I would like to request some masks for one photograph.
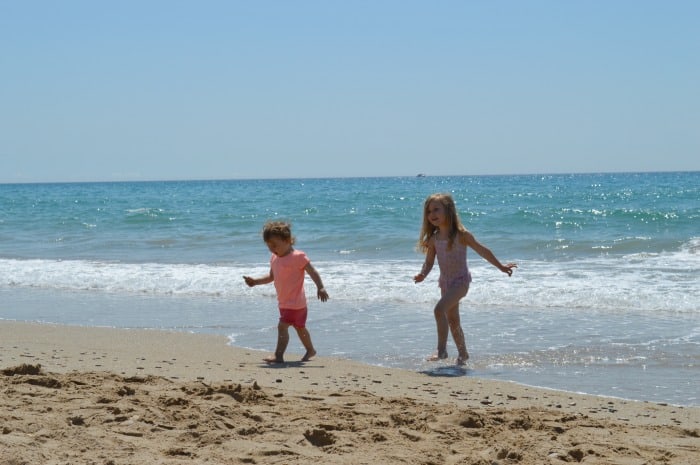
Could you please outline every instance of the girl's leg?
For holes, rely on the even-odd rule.
[[[458,356],[456,360],[457,365],[464,365],[469,358],[464,335],[461,325],[459,311],[459,303],[447,311],[447,318],[451,334],[458,350]]]
[[[428,361],[436,361],[447,358],[448,356],[446,348],[448,329],[448,325],[446,313],[440,304],[441,300],[436,306],[434,310],[434,315],[436,323],[437,335],[437,349],[435,353],[427,358]]]
[[[307,361],[316,355],[316,351],[312,344],[311,337],[309,331],[305,328],[295,328],[299,337],[299,338],[306,350],[306,354],[302,357],[301,361]]]
[[[459,317],[458,308],[459,300],[465,296],[469,287],[465,285],[447,289],[435,307],[434,312],[437,330],[437,353],[427,359],[431,361],[447,358],[447,351],[446,349],[448,332],[452,327],[455,313],[457,316],[457,325],[459,328]],[[462,342],[461,346],[456,342],[461,355],[463,355],[462,350],[466,353],[466,348],[464,342],[463,334],[460,326],[460,334],[462,334]],[[453,331],[453,338],[455,337]]]
[[[274,356],[267,357],[263,360],[269,363],[284,363],[283,356],[285,351],[288,345],[289,339],[289,334],[288,329],[290,325],[281,321],[278,324],[278,338]]]

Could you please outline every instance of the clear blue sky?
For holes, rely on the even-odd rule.
[[[416,175],[544,173],[618,171],[700,170],[700,1],[599,0],[501,1],[320,0],[316,1],[190,1],[0,0],[0,182],[84,181]]]

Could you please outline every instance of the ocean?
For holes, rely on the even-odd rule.
[[[682,405],[700,405],[700,172],[493,176],[438,176],[355,178],[37,184],[0,184],[0,319],[73,325],[172,330],[226,335],[234,346],[273,351],[278,317],[273,285],[247,288],[241,276],[267,273],[270,255],[261,237],[261,227],[270,218],[291,221],[297,248],[306,251],[322,277],[331,299],[324,304],[315,299],[315,287],[307,277],[308,326],[319,355],[346,358],[370,364],[420,371],[429,376],[462,376],[503,380],[568,391]],[[419,271],[424,258],[416,249],[424,198],[432,192],[451,192],[465,226],[503,262],[517,262],[518,268],[510,279],[470,250],[468,259],[474,282],[461,305],[461,317],[471,358],[465,370],[454,369],[449,362],[429,363],[424,358],[435,350],[436,334],[432,309],[439,296],[437,267],[424,283],[415,284],[411,278]],[[292,360],[304,350],[293,332],[286,359]],[[450,338],[448,345],[451,359],[457,354]]]

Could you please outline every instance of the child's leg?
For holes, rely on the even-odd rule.
[[[269,363],[284,363],[283,356],[285,351],[288,345],[289,339],[289,334],[288,329],[290,325],[281,321],[278,324],[278,335],[277,344],[274,357],[270,356],[265,358],[264,360]]]
[[[450,322],[451,317],[456,313],[457,315],[457,325],[459,325],[459,319],[458,308],[459,300],[465,296],[469,286],[458,286],[446,290],[434,309],[437,331],[437,353],[427,359],[431,361],[447,358],[447,350],[446,350],[448,331],[452,326]],[[462,348],[458,344],[458,349],[462,356],[462,349],[466,350],[462,336]]]
[[[436,353],[428,357],[427,361],[435,361],[447,358],[448,354],[446,349],[448,329],[448,324],[446,314],[438,302],[434,310],[434,314],[436,323],[437,335],[437,348]]]
[[[301,361],[309,361],[312,357],[316,355],[316,351],[312,344],[311,337],[309,331],[305,328],[295,328],[299,337],[299,338],[306,350],[306,354],[302,357]]]
[[[447,318],[451,334],[458,350],[458,356],[456,362],[459,365],[464,365],[468,359],[469,355],[466,346],[464,334],[461,325],[459,311],[459,304],[458,304],[448,310],[447,314]]]

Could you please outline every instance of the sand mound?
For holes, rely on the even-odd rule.
[[[3,370],[0,379],[0,465],[88,463],[109,465],[143,463],[156,464],[201,463],[251,464],[286,463],[382,464],[393,463],[424,464],[462,463],[478,465],[573,463],[629,465],[651,463],[695,465],[700,457],[698,430],[671,426],[631,425],[623,421],[592,418],[583,413],[564,412],[557,409],[492,407],[464,408],[400,397],[388,398],[363,391],[296,393],[270,387],[262,389],[256,381],[249,384],[170,380],[160,376],[126,377],[107,372],[44,373],[39,366],[24,365]]]

